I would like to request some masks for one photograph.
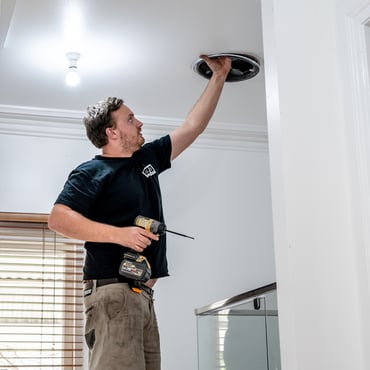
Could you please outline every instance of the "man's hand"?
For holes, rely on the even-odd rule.
[[[93,221],[85,217],[79,213],[73,210],[69,207],[61,204],[55,204],[51,212],[49,218],[49,228],[54,231],[70,238],[86,241],[104,243],[113,243],[128,247],[138,252],[141,252],[150,245],[152,240],[159,241],[159,236],[137,226],[121,227],[114,226]]]
[[[144,229],[136,226],[131,227],[126,227],[120,228],[122,233],[122,240],[125,240],[124,245],[129,248],[141,253],[146,248],[151,244],[152,240],[158,241],[160,236]],[[121,231],[117,230],[117,234],[118,240],[121,239],[119,233]],[[117,244],[123,244],[122,243]]]
[[[226,78],[231,68],[231,58],[227,57],[223,57],[209,58],[207,55],[203,54],[199,56],[202,59],[206,62],[208,66],[211,70],[213,74],[213,75],[220,76]]]

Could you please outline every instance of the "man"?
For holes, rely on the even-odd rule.
[[[160,370],[159,334],[153,305],[152,288],[158,278],[168,276],[166,253],[166,238],[134,225],[135,216],[141,215],[164,222],[158,175],[170,167],[172,161],[190,145],[206,128],[215,110],[231,65],[230,58],[211,58],[201,55],[212,71],[212,76],[201,96],[180,126],[168,135],[145,145],[141,132],[142,124],[120,98],[109,98],[89,108],[84,121],[88,138],[97,147],[102,149],[102,154],[82,164],[72,171],[49,216],[49,228],[68,237],[85,241],[86,255],[84,267],[84,299],[86,319],[85,338],[90,351],[89,370]],[[146,257],[151,267],[151,278],[143,285],[119,274],[120,265],[126,251],[136,252]]]

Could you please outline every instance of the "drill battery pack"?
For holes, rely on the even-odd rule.
[[[131,279],[142,282],[145,282],[149,280],[151,275],[151,268],[147,258],[137,253],[126,252],[122,261],[120,265],[119,272],[120,275],[125,277]]]

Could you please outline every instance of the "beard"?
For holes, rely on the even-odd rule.
[[[143,144],[144,146],[145,140],[145,139],[140,131],[138,140],[139,144],[139,146],[140,148]]]
[[[137,138],[137,144],[136,148],[133,148],[134,151],[138,150],[144,145],[145,141],[145,139],[141,133],[140,133]]]
[[[124,136],[126,135],[121,136],[121,145],[124,151],[130,152],[134,152],[140,149],[145,142],[145,140],[142,134],[138,133],[137,135],[131,136]]]

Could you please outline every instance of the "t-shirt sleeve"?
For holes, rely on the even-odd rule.
[[[57,198],[54,204],[64,204],[82,215],[86,215],[88,214],[101,187],[101,182],[99,181],[99,177],[93,177],[90,172],[80,167],[79,167],[71,172],[61,192]]]
[[[158,171],[159,174],[163,172],[171,167],[171,160],[170,162],[172,147],[171,140],[169,135],[166,135],[150,143],[149,143],[147,148],[152,151],[157,159]]]

